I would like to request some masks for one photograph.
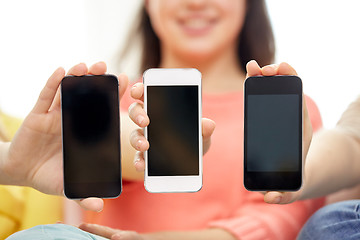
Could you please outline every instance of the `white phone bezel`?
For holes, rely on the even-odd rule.
[[[199,118],[198,124],[199,128],[199,175],[183,176],[148,176],[148,157],[147,150],[144,154],[145,162],[144,185],[147,191],[155,193],[172,192],[198,192],[202,187],[203,177],[202,168],[203,163],[202,158],[203,153],[202,138],[202,127],[201,123],[202,113],[202,97],[201,74],[197,69],[191,68],[178,69],[160,68],[153,68],[145,71],[143,75],[144,91],[144,109],[147,113],[147,86],[177,86],[181,85],[198,86],[198,106]],[[144,136],[148,139],[147,126],[144,130]]]

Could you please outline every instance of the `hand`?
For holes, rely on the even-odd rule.
[[[155,232],[142,234],[132,231],[125,231],[99,225],[93,224],[80,224],[79,228],[90,233],[98,235],[113,240],[154,240],[161,239],[184,240],[216,240],[220,239],[225,240],[234,240],[235,238],[231,233],[223,229],[219,228],[210,228],[201,230],[189,231],[173,231]]]
[[[130,92],[132,97],[139,101],[132,104],[129,108],[129,116],[133,122],[142,128],[148,126],[150,122],[149,118],[145,112],[143,106],[143,101],[144,87],[143,83],[135,83]],[[134,130],[130,136],[130,142],[132,146],[137,150],[135,157],[134,164],[137,171],[142,172],[145,168],[145,164],[144,157],[143,153],[149,149],[149,143],[144,136],[143,129],[138,129]],[[202,121],[203,150],[204,155],[208,151],[211,141],[211,136],[215,128],[215,122],[209,119],[203,118]]]
[[[257,76],[261,75],[265,76],[282,75],[297,75],[296,71],[287,63],[281,63],[278,65],[270,65],[260,68],[256,61],[252,60],[246,65],[247,71],[247,77],[253,76]],[[274,191],[266,192],[264,196],[264,201],[268,203],[277,204],[285,204],[293,202],[299,199],[303,188],[298,191],[294,192],[278,192]],[[305,100],[303,97],[303,117],[304,121],[303,124],[303,158],[305,163],[306,156],[311,142],[312,136],[312,128],[310,120],[308,114]],[[306,178],[304,173],[303,186],[305,183]]]
[[[63,195],[62,147],[61,130],[61,114],[59,85],[65,74],[64,68],[58,68],[52,75],[41,92],[37,102],[32,110],[26,118],[16,134],[5,155],[0,162],[0,171],[6,175],[9,180],[6,184],[30,186],[44,193],[58,195]],[[102,61],[88,68],[85,64],[79,64],[70,69],[68,75],[84,75],[89,74],[98,75],[106,73],[106,65]],[[89,210],[100,211],[103,206],[103,199],[89,198],[78,202],[82,207]],[[119,92],[121,97],[127,86],[128,80],[125,75],[120,75],[119,80]]]
[[[80,224],[79,228],[90,233],[94,234],[113,240],[146,240],[146,238],[142,235],[136,232],[132,231],[125,231],[99,225],[95,224]]]

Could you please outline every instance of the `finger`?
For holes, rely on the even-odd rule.
[[[84,210],[95,211],[93,212],[98,212],[102,211],[104,204],[104,203],[103,199],[99,198],[91,197],[92,198],[88,198],[80,200],[76,200],[76,201]]]
[[[81,76],[84,75],[88,74],[88,69],[85,63],[80,63],[74,66],[68,71],[67,75]]]
[[[50,108],[49,107],[49,111],[51,111],[57,108],[60,108],[60,88],[58,88],[56,93],[55,96],[54,100]]]
[[[137,100],[145,101],[144,100],[144,87],[143,83],[135,83],[132,87],[130,91],[131,97]]]
[[[277,75],[298,75],[294,68],[290,65],[287,63],[283,62],[279,64],[278,67],[277,71],[278,71]]]
[[[130,144],[138,151],[144,152],[144,151],[148,150],[149,146],[149,143],[144,136],[143,131],[142,129],[135,129],[130,135]]]
[[[282,193],[278,192],[267,192],[264,196],[264,200],[266,203],[273,204],[280,204],[280,203],[282,199]]]
[[[101,62],[96,63],[92,65],[89,69],[89,74],[94,75],[102,75],[106,73],[107,69],[106,63],[101,61]]]
[[[131,231],[119,231],[112,236],[111,235],[111,240],[142,240],[143,238],[137,232]]]
[[[97,235],[110,239],[112,235],[116,234],[119,230],[108,227],[95,224],[82,223],[79,227],[81,230]]]
[[[140,172],[144,172],[145,168],[145,166],[144,153],[139,151],[137,151],[135,155],[134,162],[134,166],[136,170],[136,171]]]
[[[278,65],[274,64],[272,64],[270,65],[264,66],[261,70],[263,76],[270,76],[279,75],[278,72]]]
[[[255,60],[253,60],[249,61],[246,65],[247,77],[262,75],[261,69],[258,64]]]
[[[303,130],[304,135],[303,138],[303,147],[304,145],[303,151],[304,149],[303,157],[304,161],[303,162],[305,165],[306,158],[311,142],[313,134],[313,130],[307,107],[304,95],[303,96],[303,125],[304,123]]]
[[[36,103],[32,111],[32,112],[37,113],[45,113],[49,111],[49,109],[53,102],[61,81],[64,78],[65,74],[65,70],[62,68],[58,68],[50,77],[47,82],[45,86],[42,90]]]
[[[121,74],[118,76],[119,86],[119,95],[120,99],[121,99],[125,92],[128,86],[129,80],[127,75],[125,74]]]
[[[211,135],[212,135],[216,125],[215,122],[210,119],[204,118],[202,120],[202,127],[203,145],[203,154],[205,154],[208,150],[211,144]]]
[[[210,138],[216,126],[215,122],[213,120],[206,118],[202,118],[202,135],[204,139]]]
[[[142,104],[136,102],[132,104],[131,104],[128,111],[129,112],[129,116],[132,121],[140,127],[143,128],[149,125],[150,121],[146,113],[143,108]]]
[[[271,192],[267,192],[264,196],[264,201],[271,204],[288,204],[293,202],[296,200],[297,192],[291,193],[293,192],[281,192],[269,191]]]

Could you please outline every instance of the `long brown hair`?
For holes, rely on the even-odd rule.
[[[247,9],[244,24],[241,32],[238,38],[238,49],[237,47],[238,58],[242,68],[245,72],[245,67],[247,62],[254,59],[262,66],[272,63],[274,61],[275,51],[275,43],[272,29],[264,0],[247,0]],[[120,61],[123,61],[125,56],[135,47],[134,44],[136,43],[135,39],[141,38],[141,45],[142,51],[140,59],[141,59],[140,72],[144,72],[147,68],[159,67],[161,55],[160,41],[152,28],[149,16],[144,5],[140,10],[138,20],[138,25],[133,31],[124,47],[120,56]]]

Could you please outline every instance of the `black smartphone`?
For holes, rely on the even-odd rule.
[[[296,191],[301,187],[303,166],[302,155],[302,127],[303,123],[302,108],[302,82],[300,78],[296,76],[255,76],[246,79],[244,85],[244,184],[246,189],[253,191]]]
[[[83,76],[66,76],[61,83],[61,96],[62,130],[64,183],[64,192],[66,197],[72,199],[80,199],[90,197],[113,198],[119,196],[122,190],[121,171],[120,136],[120,125],[118,83],[117,77],[110,75],[87,75]]]

